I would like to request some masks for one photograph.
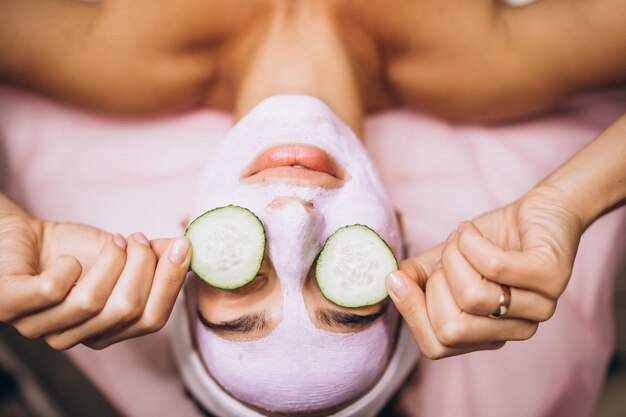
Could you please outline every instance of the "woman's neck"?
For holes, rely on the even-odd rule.
[[[246,72],[240,77],[237,87],[237,95],[234,112],[235,118],[239,119],[266,97],[283,94],[297,94],[313,96],[323,101],[349,126],[360,136],[362,132],[363,114],[362,93],[357,77],[355,66],[341,41],[326,11],[316,6],[317,2],[306,2],[306,6],[278,9],[270,18],[269,24],[260,29],[252,52],[247,59]]]

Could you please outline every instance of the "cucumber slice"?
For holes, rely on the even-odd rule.
[[[398,265],[394,255],[390,248],[378,234],[367,226],[357,224],[343,227],[334,232],[326,241],[318,259],[315,272],[317,281],[323,295],[332,302],[340,306],[351,308],[373,305],[385,299],[388,295],[385,285],[385,278],[387,274],[397,269]]]
[[[265,250],[266,240],[265,232],[261,221],[249,209],[231,205],[210,210],[198,217],[190,224],[185,233],[189,239],[193,249],[190,267],[196,275],[209,284],[217,288],[230,290],[242,287],[254,279],[262,265]]]

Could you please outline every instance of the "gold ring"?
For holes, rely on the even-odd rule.
[[[500,318],[506,315],[509,309],[511,301],[511,295],[510,286],[502,284],[501,286],[502,292],[500,296],[499,302],[500,304],[497,310],[488,317],[494,318]]]

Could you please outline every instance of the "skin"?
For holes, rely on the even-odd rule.
[[[535,333],[540,322],[550,319],[555,311],[558,299],[565,289],[570,277],[581,235],[593,222],[604,214],[626,203],[626,116],[623,116],[597,138],[521,198],[509,205],[461,223],[446,240],[426,253],[401,263],[400,270],[386,279],[394,302],[409,325],[421,350],[429,357],[435,359],[478,350],[500,348],[506,341],[528,339]],[[503,319],[485,317],[499,309],[500,283],[511,286],[511,308]]]
[[[430,112],[453,120],[499,121],[539,112],[576,93],[592,88],[618,84],[626,78],[625,34],[626,7],[611,0],[544,0],[519,10],[492,1],[444,2],[367,3],[344,1],[260,1],[253,3],[162,0],[156,8],[153,2],[110,0],[95,4],[63,0],[0,0],[0,81],[19,85],[65,102],[96,111],[125,116],[151,115],[208,106],[242,115],[262,99],[275,94],[309,94],[324,100],[359,135],[364,113],[400,106]],[[598,215],[624,203],[623,154],[624,123],[623,118],[550,178],[511,205],[479,217],[446,243],[419,257],[403,262],[393,298],[427,356],[437,358],[472,350],[499,347],[505,341],[531,337],[539,321],[548,319],[569,277],[580,234]],[[157,330],[164,325],[187,268],[190,250],[186,239],[150,241],[137,234],[125,239],[88,226],[49,222],[31,217],[3,195],[0,199],[0,241],[8,246],[0,252],[0,320],[11,323],[26,337],[43,337],[53,348],[64,349],[81,342],[95,348]],[[494,310],[499,282],[511,282],[513,299],[508,319],[494,320],[483,317]],[[528,280],[527,264],[550,271],[551,282]],[[73,284],[83,277],[94,286]],[[530,213],[539,215],[537,221],[527,222]],[[518,262],[526,255],[536,263]],[[152,281],[150,289],[138,283]]]
[[[41,221],[31,216],[5,197],[0,195],[0,287],[2,291],[0,313],[0,321],[11,323],[22,335],[31,338],[42,337],[54,349],[66,349],[80,342],[97,349],[118,341],[156,331],[165,324],[181,286],[189,263],[191,252],[186,238],[163,239],[150,242],[139,232],[126,239],[120,235],[113,235],[87,225]]]
[[[540,111],[569,96],[587,89],[619,84],[626,78],[626,58],[624,54],[626,8],[623,0],[543,0],[523,8],[510,7],[499,1],[475,0],[465,2],[428,0],[372,1],[365,7],[358,1],[261,0],[241,2],[190,0],[159,0],[157,8],[152,1],[105,0],[99,3],[85,3],[68,0],[0,0],[0,78],[81,107],[123,115],[146,115],[205,106],[243,113],[262,98],[276,91],[276,81],[293,93],[313,94],[332,106],[348,123],[355,115],[401,105],[456,120],[491,121],[513,118]],[[332,66],[338,60],[353,71],[353,76],[314,64],[318,59]],[[286,64],[290,67],[276,77],[275,66]],[[309,78],[324,80],[311,91]],[[262,58],[266,60],[263,66],[251,65]],[[360,109],[352,109],[355,97]]]

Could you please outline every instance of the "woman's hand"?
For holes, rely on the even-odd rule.
[[[539,322],[547,320],[554,314],[557,301],[568,283],[581,234],[584,228],[575,204],[562,192],[551,186],[539,186],[511,205],[480,216],[472,222],[464,222],[451,234],[446,242],[438,245],[425,254],[402,262],[399,271],[391,274],[387,281],[392,299],[408,324],[422,352],[430,358],[441,358],[478,350],[497,349],[507,341],[528,339],[536,332]],[[509,310],[503,318],[488,317],[499,310],[502,285],[510,286],[511,298]]]
[[[387,276],[387,284],[392,299],[410,327],[421,350],[430,358],[440,358],[477,350],[500,348],[506,341],[528,339],[535,333],[539,322],[548,320],[555,311],[557,301],[568,283],[581,235],[598,217],[626,203],[626,115],[624,115],[522,198],[512,204],[476,218],[473,223],[464,221],[449,237],[446,242],[436,246],[426,253],[401,263],[400,270]],[[487,317],[499,310],[503,286],[510,286],[510,306],[504,317],[499,319]]]
[[[102,348],[119,341],[159,330],[167,320],[187,272],[190,256],[190,247],[187,238],[163,239],[150,242],[140,233],[132,234],[127,242],[120,234],[112,235],[90,226],[65,223],[44,222],[34,219],[14,205],[0,215],[0,320],[11,324],[26,337],[43,337],[50,346],[56,349],[66,349],[80,343],[96,348]]]

